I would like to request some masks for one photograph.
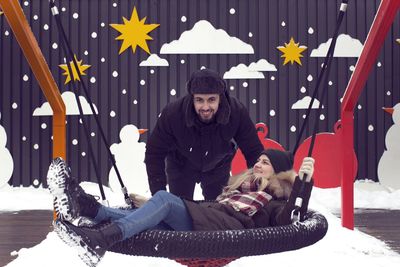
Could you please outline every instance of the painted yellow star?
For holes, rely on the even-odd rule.
[[[285,43],[285,46],[280,46],[276,48],[284,54],[280,56],[285,58],[283,65],[286,65],[289,61],[293,65],[295,61],[297,64],[302,65],[300,59],[300,58],[304,56],[300,54],[308,48],[305,46],[299,46],[299,43],[295,43],[295,42],[292,36],[289,43]]]
[[[76,55],[74,55],[74,57],[77,63],[79,71],[82,76],[86,75],[86,73],[84,73],[87,69],[91,67],[91,65],[82,65],[82,62],[83,60],[78,61]],[[67,64],[62,64],[58,66],[65,71],[64,72],[63,75],[66,76],[67,76],[65,83],[66,84],[70,82],[71,80],[71,76],[69,72]],[[71,61],[70,64],[73,74],[73,80],[76,81],[80,81],[80,79],[77,71],[74,65],[73,61]]]
[[[0,17],[3,13],[0,9]]]
[[[399,45],[400,43],[400,39],[396,39],[396,41]]]
[[[117,30],[117,31],[121,33],[115,40],[122,40],[123,42],[120,49],[119,54],[121,54],[130,47],[132,48],[133,54],[136,50],[137,45],[149,54],[151,54],[146,41],[154,39],[147,34],[159,26],[159,24],[145,24],[146,16],[140,21],[137,12],[136,7],[135,7],[132,13],[130,21],[123,17],[124,24],[110,24],[110,26]]]

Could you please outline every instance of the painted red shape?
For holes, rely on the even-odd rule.
[[[317,133],[312,156],[315,160],[314,173],[313,177],[315,186],[321,188],[333,188],[341,186],[341,170],[342,166],[340,146],[340,137],[341,131],[340,122],[337,122],[335,126],[335,133]],[[294,158],[294,167],[297,172],[303,160],[303,158],[307,156],[312,137],[309,137],[300,145]],[[356,177],[358,161],[355,153],[353,149],[353,157],[345,160],[353,160],[355,168],[352,175],[353,179]]]
[[[277,142],[271,139],[266,138],[266,137],[268,133],[268,127],[263,123],[257,123],[255,127],[256,127],[258,135],[258,137],[265,148],[271,148],[281,150],[285,150],[282,145],[281,145]],[[245,158],[240,149],[238,149],[233,159],[231,169],[232,175],[235,175],[240,173],[247,169],[247,166]]]

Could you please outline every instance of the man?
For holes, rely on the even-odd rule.
[[[170,192],[181,197],[192,199],[196,182],[200,182],[204,198],[208,200],[214,199],[219,195],[226,184],[230,175],[231,162],[236,151],[236,143],[242,151],[249,167],[252,167],[263,147],[257,135],[254,123],[250,119],[247,109],[236,99],[230,96],[224,81],[216,72],[207,69],[203,69],[193,73],[187,84],[187,95],[167,105],[162,112],[150,137],[147,142],[145,160],[150,190],[153,195],[160,190],[165,190],[168,182]]]

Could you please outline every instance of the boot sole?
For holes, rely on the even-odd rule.
[[[80,258],[87,266],[92,267],[96,267],[99,262],[101,261],[102,257],[95,251],[84,241],[82,237],[77,234],[72,230],[66,224],[59,220],[55,220],[53,224],[55,230],[60,239],[69,246],[75,248]]]
[[[50,193],[53,195],[53,204],[54,208],[57,218],[61,220],[65,220],[70,222],[77,218],[76,209],[76,204],[72,201],[72,197],[68,194],[67,189],[67,179],[69,179],[69,173],[67,169],[66,163],[61,158],[57,158],[52,161],[49,167],[47,178],[47,182]]]

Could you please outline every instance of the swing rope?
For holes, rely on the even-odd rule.
[[[318,93],[322,79],[323,81],[323,88],[319,106],[316,113],[310,145],[308,152],[308,157],[311,157],[314,147],[319,124],[318,123],[319,117],[322,111],[322,107],[326,97],[328,88],[328,80],[334,54],[334,51],[339,33],[339,29],[342,23],[345,14],[347,10],[348,0],[343,0],[340,6],[340,9],[333,37],[326,56],[325,57],[323,65],[321,72],[318,77],[315,90],[314,89],[313,95],[308,107],[305,120],[303,121],[299,135],[297,136],[297,140],[295,146],[293,150],[293,155],[296,153],[300,143],[301,137],[308,122],[310,113],[315,99]],[[301,216],[300,211],[301,206],[303,201],[305,182],[307,178],[307,174],[304,174],[299,192],[299,195],[296,199],[295,203],[295,207],[292,212],[292,221],[299,221]]]
[[[338,36],[339,29],[342,23],[345,14],[347,10],[348,0],[343,0],[340,6],[340,10],[337,21],[333,37],[326,56],[325,55],[323,66],[321,71],[318,76],[316,86],[314,90],[312,98],[307,109],[306,116],[302,124],[299,134],[298,134],[295,146],[293,150],[293,154],[296,154],[298,148],[300,144],[301,138],[307,125],[309,120],[309,116],[314,102],[316,98],[323,78],[324,78],[324,88],[323,92],[327,90],[327,80],[329,76],[331,63],[334,54],[334,50]],[[317,119],[321,112],[322,108],[322,98],[319,106],[316,117]],[[316,122],[314,125],[313,136],[313,140],[316,133],[318,125],[316,118]],[[314,144],[314,140],[309,148],[308,156],[311,156]]]
[[[49,3],[52,15],[55,19],[59,32],[60,41],[62,45],[62,49],[66,56],[68,70],[71,76],[72,83],[74,88],[74,92],[75,98],[77,102],[80,115],[79,115],[85,130],[86,139],[88,140],[88,144],[91,160],[95,169],[97,181],[101,194],[103,202],[107,201],[106,200],[103,187],[100,176],[98,165],[95,158],[90,139],[89,132],[86,126],[83,114],[83,110],[79,99],[77,94],[78,88],[74,80],[73,73],[69,62],[73,62],[75,70],[76,70],[80,81],[81,81],[79,89],[81,86],[88,100],[90,108],[94,117],[99,130],[101,135],[101,138],[107,150],[109,160],[111,161],[118,178],[118,180],[121,186],[121,190],[124,195],[125,201],[128,205],[134,206],[134,205],[128,194],[127,189],[124,184],[122,179],[114,157],[111,152],[109,144],[105,136],[103,129],[100,124],[98,116],[94,108],[92,100],[88,91],[85,83],[78,68],[78,64],[75,58],[69,41],[67,37],[60,18],[57,6],[55,4],[55,0],[50,0]]]

